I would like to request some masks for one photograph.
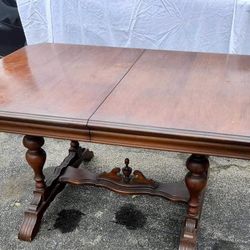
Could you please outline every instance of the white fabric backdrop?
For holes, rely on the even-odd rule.
[[[27,39],[28,44],[32,44],[44,42],[48,42],[101,45],[160,49],[227,53],[250,54],[250,0],[17,0],[19,11]]]

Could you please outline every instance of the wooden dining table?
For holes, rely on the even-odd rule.
[[[33,199],[24,215],[24,219],[19,232],[19,240],[31,241],[37,233],[44,213],[57,194],[62,191],[66,184],[81,185],[89,185],[105,188],[123,194],[141,194],[157,196],[176,202],[186,203],[187,210],[180,237],[179,249],[196,249],[199,224],[204,196],[209,174],[209,156],[220,156],[250,159],[250,56],[138,49],[58,44],[39,44],[25,47],[0,60],[0,132],[23,134],[23,144],[27,148],[26,160],[34,172],[35,185]],[[109,172],[93,173],[79,165],[84,161],[90,161],[95,154],[88,149],[80,146],[79,141],[190,153],[186,163],[187,173],[179,183],[161,183],[143,174],[143,170],[134,170],[130,167],[129,156],[125,159],[123,168],[112,167]],[[44,176],[43,169],[46,159],[46,153],[42,147],[46,137],[70,140],[69,154],[55,170],[51,176]],[[148,162],[152,167],[154,162]]]

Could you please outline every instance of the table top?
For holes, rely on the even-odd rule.
[[[0,66],[0,110],[6,112],[10,112],[14,113],[21,118],[26,118],[26,115],[33,119],[44,120],[52,120],[57,119],[62,122],[67,121],[70,123],[80,123],[85,125],[88,119],[104,99],[124,76],[142,52],[142,50],[131,50],[119,48],[104,48],[85,46],[72,46],[62,45],[44,44],[37,46],[28,46],[2,59]]]
[[[0,60],[0,131],[28,134],[36,134],[60,138],[89,140],[95,142],[107,143],[131,146],[230,156],[250,159],[250,56],[240,56],[232,55],[133,49],[89,46],[49,44],[45,44],[26,47]]]

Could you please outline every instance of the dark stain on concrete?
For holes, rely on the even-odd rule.
[[[238,249],[236,245],[235,244],[235,243],[227,241],[221,240],[219,240],[219,241],[215,243],[212,249],[213,250],[236,250]]]
[[[86,215],[78,210],[72,209],[68,209],[70,210],[61,210],[58,214],[58,216],[54,224],[54,228],[57,229],[58,229],[63,233],[68,233],[74,231],[79,224],[80,221],[82,216],[84,215]]]
[[[147,219],[145,215],[132,204],[127,204],[123,206],[116,212],[115,217],[117,225],[118,224],[124,225],[127,229],[131,230],[135,230],[139,228],[142,228],[146,223]]]

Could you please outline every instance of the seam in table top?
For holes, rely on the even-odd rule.
[[[91,133],[89,125],[88,127],[89,122],[92,117],[103,104],[106,100],[113,92],[117,87],[130,71],[139,60],[141,58],[145,51],[145,49],[143,49],[142,53],[139,55],[133,63],[128,69],[118,82],[116,84],[107,95],[100,103],[90,116],[87,120],[86,126],[89,132],[90,142],[91,140]]]

